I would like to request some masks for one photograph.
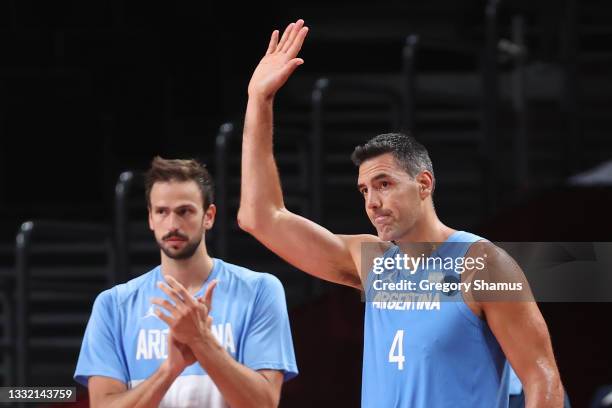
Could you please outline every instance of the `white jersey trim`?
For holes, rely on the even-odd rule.
[[[160,408],[193,408],[197,407],[218,408],[229,408],[215,384],[208,375],[184,375],[177,378],[170,387],[159,405]],[[134,380],[129,383],[130,388],[134,388],[145,380]]]

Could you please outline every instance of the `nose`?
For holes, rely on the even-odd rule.
[[[369,189],[366,198],[366,208],[372,210],[370,209],[375,209],[380,208],[381,204],[380,198],[378,194],[375,189]]]
[[[170,231],[175,231],[179,230],[180,226],[180,217],[172,211],[167,219],[168,221],[168,227]]]

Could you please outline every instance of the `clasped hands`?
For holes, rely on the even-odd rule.
[[[195,299],[177,280],[170,276],[165,276],[167,284],[158,281],[158,287],[168,296],[171,301],[160,298],[154,298],[150,301],[161,308],[155,311],[158,318],[166,323],[169,327],[167,364],[176,374],[180,374],[183,369],[197,361],[193,349],[200,343],[215,340],[211,330],[212,320],[210,313],[212,306],[212,295],[218,281],[214,280],[208,285],[204,296]]]

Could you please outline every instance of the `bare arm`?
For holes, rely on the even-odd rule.
[[[275,370],[261,370],[255,371],[235,361],[228,353],[213,337],[209,336],[203,341],[193,346],[192,350],[200,363],[209,375],[231,408],[264,408],[277,407],[279,403],[283,377],[282,372]]]
[[[527,408],[544,407],[563,407],[564,395],[563,388],[555,361],[549,335],[546,324],[536,304],[521,302],[490,302],[483,307],[491,328],[512,366],[523,384]]]
[[[173,375],[167,368],[163,366],[146,380],[133,389],[128,390],[125,384],[113,378],[98,376],[94,376],[90,378],[88,384],[91,408],[103,407],[124,408],[149,408],[158,407],[162,399],[177,375]]]
[[[550,336],[544,319],[527,286],[527,282],[521,269],[508,254],[499,248],[487,249],[487,278],[494,282],[522,282],[525,288],[521,293],[513,294],[508,293],[496,294],[491,296],[506,296],[502,299],[492,299],[480,303],[483,312],[488,324],[522,383],[524,388],[527,408],[542,407],[563,407],[564,391],[554,357]]]
[[[240,227],[252,235],[272,251],[297,268],[322,279],[359,288],[361,287],[361,280],[351,252],[351,240],[359,238],[336,235],[317,224],[287,210],[284,204],[280,181],[273,153],[273,103],[275,94],[283,85],[292,73],[304,61],[297,57],[309,28],[303,26],[303,20],[288,25],[280,41],[278,31],[273,32],[267,52],[256,69],[249,85],[249,94],[243,134],[241,196],[238,220]]]
[[[113,378],[101,376],[90,376],[88,383],[90,402],[92,408],[103,407],[124,408],[141,408],[158,407],[164,396],[174,381],[187,366],[195,362],[195,358],[187,346],[179,343],[170,335],[168,339],[169,345],[168,358],[153,375],[132,389],[128,390],[126,384]]]

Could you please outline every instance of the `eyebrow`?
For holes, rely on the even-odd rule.
[[[372,182],[387,178],[391,177],[390,176],[389,174],[385,173],[379,173],[371,179]],[[358,190],[365,186],[365,184],[361,183],[360,182],[357,186],[357,188]]]
[[[188,203],[189,204],[183,204],[176,207],[177,210],[182,209],[189,209],[196,208],[196,206],[192,204]]]
[[[192,204],[182,204],[178,206],[172,211],[174,211],[184,209],[192,209],[196,207]],[[165,209],[169,209],[169,207],[167,206],[154,206],[152,207],[156,210]]]

